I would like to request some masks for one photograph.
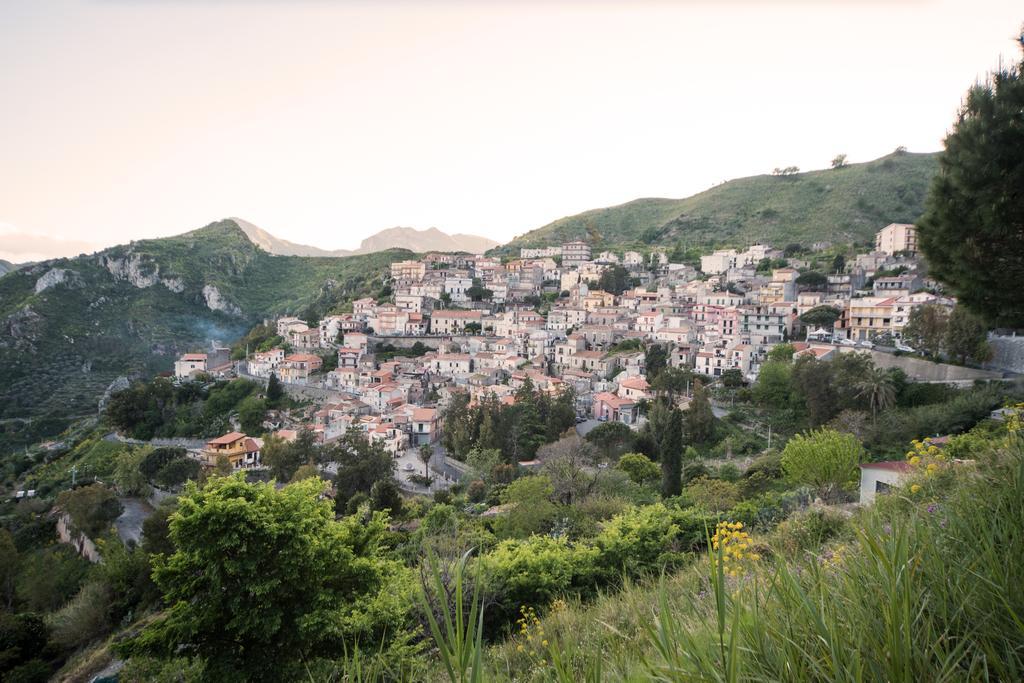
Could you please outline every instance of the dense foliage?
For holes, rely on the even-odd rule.
[[[949,287],[963,304],[985,318],[993,326],[1024,327],[1024,301],[1016,287],[1007,284],[1024,282],[1024,187],[1024,129],[1021,125],[1021,113],[1024,108],[1024,67],[1023,63],[996,70],[985,82],[977,84],[969,90],[939,160],[939,172],[933,180],[924,215],[918,223],[920,245],[929,263],[932,275]]]

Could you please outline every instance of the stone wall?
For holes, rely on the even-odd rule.
[[[989,343],[993,352],[993,358],[985,367],[1004,372],[1024,373],[1024,335],[1011,334],[1007,335],[998,335],[993,333],[989,335]]]
[[[57,528],[58,535],[60,542],[71,545],[83,557],[93,563],[100,563],[102,559],[94,542],[82,533],[75,534],[72,529],[72,525],[70,517],[66,512],[58,517]]]
[[[869,352],[876,366],[883,368],[898,368],[904,371],[910,379],[920,382],[948,382],[952,383],[971,382],[975,380],[998,379],[1003,375],[999,372],[970,368],[942,363],[937,363],[918,358],[887,353],[873,350]],[[840,351],[845,353],[864,352],[857,349],[840,347]]]

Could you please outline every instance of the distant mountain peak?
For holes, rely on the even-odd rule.
[[[415,228],[398,226],[382,230],[364,239],[357,250],[328,250],[292,242],[277,237],[250,222],[240,218],[232,218],[252,243],[271,254],[278,255],[337,257],[365,254],[395,248],[409,249],[420,253],[432,251],[482,253],[499,245],[499,242],[475,235],[463,234],[450,235],[435,227],[420,230]]]

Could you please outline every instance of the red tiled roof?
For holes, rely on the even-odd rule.
[[[233,443],[240,439],[247,438],[244,433],[236,432],[231,432],[207,442],[210,445],[225,445]]]

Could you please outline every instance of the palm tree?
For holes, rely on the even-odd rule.
[[[424,465],[424,477],[429,479],[429,473],[428,466],[433,454],[433,450],[430,444],[425,443],[418,449],[418,457]]]
[[[896,394],[895,384],[894,383],[891,374],[881,368],[876,367],[871,369],[864,378],[855,384],[855,389],[858,397],[867,398],[872,412],[872,419],[875,420],[878,411],[890,408],[895,404]]]

